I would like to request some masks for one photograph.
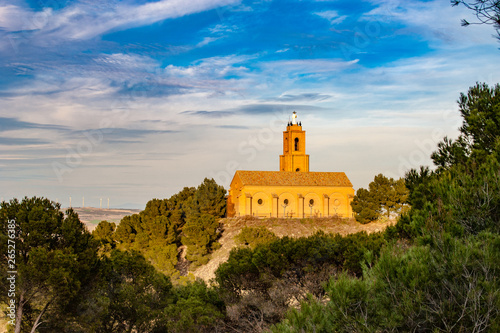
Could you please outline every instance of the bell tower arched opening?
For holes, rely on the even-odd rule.
[[[309,172],[309,155],[306,154],[305,149],[305,131],[302,130],[301,122],[297,122],[297,114],[294,110],[291,122],[288,122],[286,130],[283,133],[283,155],[280,155],[280,171],[299,172]]]

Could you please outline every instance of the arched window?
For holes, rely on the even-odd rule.
[[[299,138],[295,138],[295,151],[298,151],[299,149]]]

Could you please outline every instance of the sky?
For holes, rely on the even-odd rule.
[[[384,0],[248,1],[226,0],[100,0],[43,0],[31,1],[0,1],[0,197],[4,200],[42,195],[67,207],[71,196],[72,206],[106,206],[109,197],[111,207],[142,208],[151,198],[167,198],[188,186],[198,186],[206,176],[228,189],[235,170],[278,170],[282,144],[282,134],[294,110],[306,133],[306,151],[310,156],[310,171],[345,171],[356,189],[367,186],[378,173],[398,179],[410,168],[433,164],[429,156],[444,136],[455,138],[461,123],[456,100],[477,82],[500,83],[500,45],[491,26],[482,25],[460,26],[461,19],[475,20],[465,8],[450,6],[450,1]]]

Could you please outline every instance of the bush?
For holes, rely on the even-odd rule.
[[[258,245],[268,243],[277,240],[278,237],[275,234],[264,227],[260,227],[256,228],[252,227],[246,227],[241,230],[241,232],[235,237],[238,244],[250,247],[250,248],[254,248]]]
[[[216,272],[216,279],[222,296],[230,312],[230,317],[232,324],[242,328],[258,324],[258,329],[262,329],[282,319],[291,303],[302,300],[308,292],[320,298],[324,293],[323,284],[339,271],[346,270],[349,274],[360,276],[363,270],[363,263],[365,253],[369,252],[372,258],[376,258],[385,241],[382,234],[373,234],[359,233],[343,237],[339,235],[328,235],[321,232],[309,237],[296,239],[285,237],[272,242],[258,245],[254,249],[246,248],[233,249],[227,262],[220,265]]]

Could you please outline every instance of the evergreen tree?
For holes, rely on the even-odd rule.
[[[24,199],[20,202],[16,199],[1,204],[0,213],[1,243],[0,247],[3,253],[7,253],[7,239],[15,240],[15,268],[8,266],[8,256],[2,256],[1,274],[2,300],[6,301],[8,287],[6,277],[8,271],[16,270],[16,303],[17,307],[15,333],[20,333],[22,327],[35,333],[42,323],[56,331],[74,314],[75,306],[81,298],[82,287],[91,281],[93,268],[97,265],[97,244],[72,209],[68,209],[65,217],[60,210],[60,205],[47,199],[34,197]],[[14,238],[10,237],[8,230],[15,230]],[[8,229],[10,225],[14,225],[13,229]]]
[[[92,233],[93,238],[100,243],[100,249],[99,249],[101,253],[110,253],[112,249],[116,248],[116,244],[113,235],[116,228],[116,223],[111,223],[107,221],[101,221],[96,227]]]
[[[198,188],[186,187],[181,191],[168,199],[153,199],[148,202],[145,209],[141,213],[123,218],[114,235],[118,248],[124,250],[135,250],[140,252],[160,271],[170,276],[179,274],[175,267],[178,262],[178,247],[186,244],[188,248],[186,258],[194,263],[194,266],[207,262],[209,254],[219,245],[216,241],[218,237],[218,219],[224,216],[226,211],[226,203],[225,196],[226,192],[222,186],[217,185],[213,179],[206,179]]]
[[[351,203],[352,208],[355,215],[356,221],[363,224],[368,223],[374,221],[378,219],[380,215],[380,205],[378,204],[378,200],[375,199],[370,191],[362,188],[360,188],[356,193],[352,202]]]
[[[167,328],[161,324],[164,309],[174,302],[172,287],[168,277],[156,271],[154,267],[137,251],[125,251],[113,250],[109,257],[102,257],[99,269],[95,273],[94,280],[86,298],[86,302],[80,309],[80,332],[110,333],[117,332],[142,332],[146,333],[161,332],[167,332]]]
[[[191,204],[191,209],[190,214],[192,215],[203,214],[207,214],[219,218],[226,216],[226,190],[221,186],[216,184],[216,182],[212,179],[205,178],[202,184],[199,185],[193,197]]]
[[[191,215],[183,228],[182,244],[187,245],[187,253],[186,258],[196,266],[206,264],[209,259],[208,255],[215,249],[214,247],[217,239],[219,235],[217,231],[219,224],[218,220],[214,216],[207,214]]]
[[[369,191],[360,187],[351,203],[352,208],[355,213],[356,220],[361,223],[368,223],[377,220],[382,214],[386,214],[388,220],[394,214],[400,214],[407,207],[407,203],[409,192],[405,185],[405,179],[396,180],[388,178],[379,173],[369,185]]]
[[[458,139],[454,141],[445,137],[443,141],[438,144],[438,150],[432,154],[432,158],[439,171],[447,170],[452,166],[462,164],[472,168],[477,164],[483,163],[486,157],[496,151],[499,144],[500,128],[500,85],[498,84],[491,88],[486,84],[477,83],[475,86],[471,87],[466,95],[462,93],[458,102],[460,111],[463,121]]]

